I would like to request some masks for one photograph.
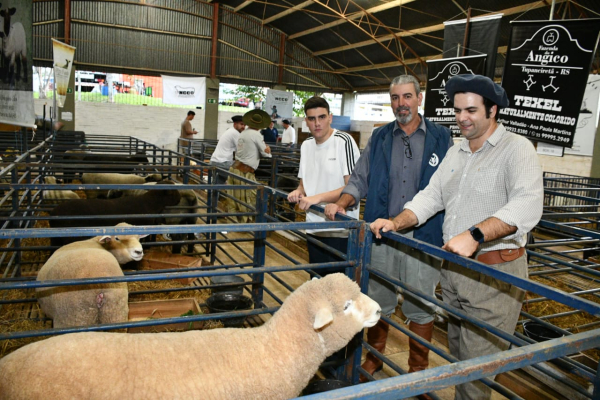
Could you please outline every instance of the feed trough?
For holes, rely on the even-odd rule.
[[[236,311],[249,310],[253,308],[253,303],[252,299],[246,296],[236,293],[223,292],[214,294],[206,300],[206,305],[211,313],[222,313]],[[245,316],[241,317],[227,318],[222,320],[225,327],[238,327],[242,326],[246,318]]]

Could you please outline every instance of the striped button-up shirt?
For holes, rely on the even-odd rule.
[[[543,208],[543,183],[541,167],[533,145],[528,139],[507,131],[501,123],[480,149],[473,153],[470,149],[468,140],[463,140],[460,145],[452,147],[432,177],[428,186],[417,194],[405,207],[415,213],[420,225],[440,210],[446,210],[443,231],[444,243],[464,232],[469,228],[491,217],[495,217],[509,225],[517,227],[517,233],[482,244],[479,250],[486,251],[523,247],[526,243],[526,235],[540,220]]]

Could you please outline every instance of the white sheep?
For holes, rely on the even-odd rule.
[[[172,398],[233,399],[286,399],[298,396],[325,358],[343,347],[363,328],[374,326],[380,317],[380,306],[360,291],[358,285],[342,274],[331,274],[321,279],[307,282],[290,295],[271,319],[262,326],[250,329],[238,328],[226,328],[200,331],[136,334],[93,332],[62,335],[28,345],[0,360],[0,399],[46,399],[51,398],[110,399],[133,398],[157,399]]]
[[[44,313],[52,318],[54,327],[85,326],[101,323],[124,322],[128,320],[128,291],[126,282],[121,283],[99,284],[37,288],[36,293],[40,306]],[[37,276],[37,281],[123,276],[121,265],[133,260],[138,261],[143,258],[143,250],[139,241],[140,235],[119,235],[117,236],[100,236],[66,245],[58,249],[41,268]],[[122,222],[116,226],[132,226]]]
[[[5,59],[7,71],[7,75],[9,82],[13,83],[15,79],[20,81],[21,69],[23,72],[23,81],[27,82],[27,57],[26,34],[23,26],[19,21],[11,25],[11,16],[17,12],[15,7],[4,10],[0,10],[0,15],[4,19],[3,29],[0,33],[3,43],[3,48],[4,52],[3,56]],[[15,75],[16,68],[16,77]]]
[[[151,174],[145,177],[132,174],[108,173],[84,173],[82,176],[82,184],[143,184],[149,182],[159,182],[163,177],[159,174]],[[101,197],[106,198],[108,194],[109,190],[86,190],[85,192],[88,199],[91,199]]]
[[[51,203],[57,203],[63,200],[77,199],[81,198],[76,193],[70,190],[43,190],[43,198]],[[57,182],[55,177],[51,176],[45,176],[44,180],[46,184],[56,184]]]

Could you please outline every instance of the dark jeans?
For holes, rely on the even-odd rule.
[[[309,256],[309,263],[320,263],[344,261],[343,259],[334,255],[328,251],[307,240],[307,245]],[[334,237],[322,237],[308,234],[308,236],[321,242],[335,249],[344,253],[347,253],[348,238]],[[316,270],[314,271],[322,276],[338,272],[345,273],[345,268],[328,268]],[[314,274],[309,272],[312,278]]]

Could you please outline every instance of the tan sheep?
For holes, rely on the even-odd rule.
[[[51,203],[57,203],[63,201],[61,200],[79,199],[79,196],[74,192],[70,190],[43,190],[43,198]],[[45,176],[44,180],[46,184],[56,184],[57,182],[55,177],[51,176]]]
[[[55,337],[28,345],[0,360],[0,399],[46,399],[50,398],[109,399],[135,398],[154,399],[177,398],[228,399],[286,399],[298,396],[325,358],[346,345],[358,331],[376,324],[380,316],[380,308],[378,304],[360,292],[358,285],[342,274],[332,274],[321,279],[307,282],[290,295],[271,319],[261,327],[251,329],[229,328],[179,333],[136,334],[112,333],[77,333]]]
[[[145,177],[132,174],[108,173],[84,173],[82,176],[82,184],[143,184],[149,182],[157,182],[162,180],[162,176],[159,174],[151,174]],[[97,197],[106,198],[109,190],[86,190],[85,192],[88,199],[99,198]]]
[[[58,328],[76,326],[85,326],[102,323],[125,322],[128,318],[128,291],[126,282],[118,283],[36,288],[36,293],[41,309],[53,319],[53,327]],[[139,241],[140,235],[119,235],[117,236],[100,236],[66,245],[58,249],[41,268],[37,276],[38,281],[124,276],[120,265],[133,260],[138,261],[143,258],[143,250]],[[122,222],[116,226],[132,226]]]

